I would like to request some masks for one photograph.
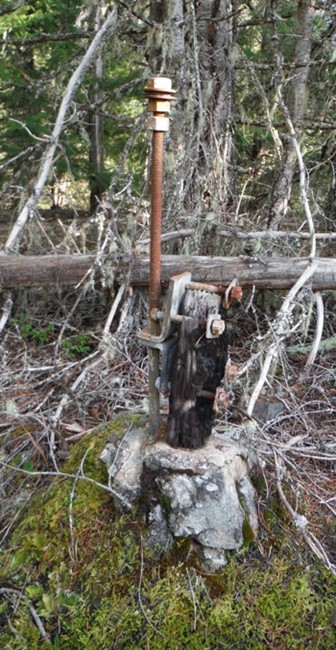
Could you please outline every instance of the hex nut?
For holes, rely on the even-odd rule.
[[[225,324],[224,320],[220,319],[214,319],[211,324],[211,332],[214,336],[218,336],[222,335],[225,329]]]

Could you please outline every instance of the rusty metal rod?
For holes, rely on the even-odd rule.
[[[162,218],[163,172],[164,142],[164,133],[169,129],[169,121],[167,116],[170,111],[170,104],[176,92],[172,90],[171,80],[166,78],[154,77],[149,80],[144,92],[149,100],[149,108],[152,112],[150,127],[153,131],[152,140],[151,173],[151,209],[150,232],[150,267],[149,290],[149,332],[156,335],[160,333],[160,326],[157,319],[152,318],[152,313],[160,308],[161,282],[161,240]],[[159,387],[158,382],[160,367],[160,351],[154,348],[148,348],[148,371],[149,431],[151,436],[155,435],[160,423]]]
[[[150,232],[150,266],[149,289],[149,332],[156,335],[160,333],[160,327],[157,320],[154,320],[151,316],[151,309],[159,309],[160,304],[161,286],[161,248],[162,214],[163,170],[163,158],[164,136],[163,132],[153,130],[152,139],[151,182],[151,209]],[[160,421],[160,397],[158,383],[157,383],[160,371],[160,353],[158,349],[152,348],[148,348],[148,367],[149,427],[149,432],[150,436],[154,436],[159,427]]]
[[[151,184],[151,211],[150,234],[150,267],[149,290],[149,313],[154,308],[158,309],[160,305],[161,285],[161,241],[162,219],[162,200],[163,178],[163,158],[164,132],[153,131],[152,140]],[[152,333],[157,333],[157,322],[150,319]]]

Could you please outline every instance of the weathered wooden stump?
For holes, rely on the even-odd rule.
[[[216,391],[223,377],[227,358],[228,340],[228,335],[226,331],[215,338],[207,338],[206,333],[208,315],[216,313],[220,315],[222,319],[225,315],[225,311],[222,306],[222,297],[218,294],[205,291],[187,290],[185,296],[183,307],[183,318],[180,328],[176,353],[172,362],[170,395],[169,402],[169,414],[167,428],[167,443],[173,446],[180,446],[186,448],[201,448],[211,433],[214,417],[214,400]]]

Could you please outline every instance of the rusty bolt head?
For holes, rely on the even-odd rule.
[[[211,324],[211,332],[214,336],[218,336],[222,335],[225,329],[225,324],[224,320],[220,319],[214,319]]]
[[[164,312],[155,307],[150,310],[150,318],[155,321],[157,321],[162,320],[164,316]]]
[[[170,110],[170,103],[175,99],[176,91],[172,89],[172,84],[171,79],[164,77],[153,77],[148,80],[147,85],[144,90],[145,94],[149,101],[149,110],[154,113],[169,114]]]

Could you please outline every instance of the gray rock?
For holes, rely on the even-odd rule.
[[[163,507],[158,503],[154,503],[149,510],[148,519],[148,536],[146,540],[146,546],[153,548],[162,548],[169,549],[173,544],[173,538],[169,530],[166,516]]]
[[[142,449],[147,437],[146,432],[142,429],[136,429],[131,431],[128,431],[118,446],[108,443],[102,452],[100,458],[107,466],[109,477],[109,481],[113,483],[113,488],[116,493],[114,497],[116,505],[119,509],[125,509],[125,500],[132,506],[136,503],[141,493],[141,481],[143,462],[143,453]],[[117,498],[119,494],[121,498]]]
[[[280,415],[285,412],[285,407],[284,403],[280,400],[276,398],[266,397],[260,397],[256,402],[253,412],[253,416],[257,418],[260,422],[265,423],[269,422],[276,419]]]
[[[226,564],[225,551],[239,549],[244,541],[243,528],[247,521],[252,535],[257,535],[258,523],[255,502],[255,492],[249,476],[251,470],[256,464],[256,457],[246,444],[242,445],[237,440],[213,433],[203,448],[192,450],[172,447],[163,442],[146,445],[146,433],[142,429],[127,433],[119,447],[107,446],[101,457],[108,465],[108,471],[114,490],[133,504],[140,498],[147,503],[149,535],[147,544],[164,546],[169,545],[172,538],[190,538],[199,549],[205,570],[214,571]],[[123,508],[122,500],[116,498],[118,505]]]
[[[204,570],[210,572],[214,572],[222,568],[227,564],[226,556],[224,551],[221,551],[217,549],[205,547],[200,549],[200,556],[202,560],[202,565]]]
[[[243,525],[247,518],[252,533],[256,535],[258,526],[256,509],[254,499],[255,492],[249,477],[249,464],[252,460],[248,451],[232,441],[228,441],[222,436],[214,434],[208,440],[206,446],[198,450],[175,449],[163,443],[158,443],[146,451],[144,459],[144,474],[148,472],[163,497],[163,502],[168,503],[167,516],[169,527],[175,537],[191,538],[201,546],[204,560],[208,570],[213,557],[213,570],[225,563],[225,550],[239,549],[243,543]],[[203,549],[207,549],[205,557]]]

